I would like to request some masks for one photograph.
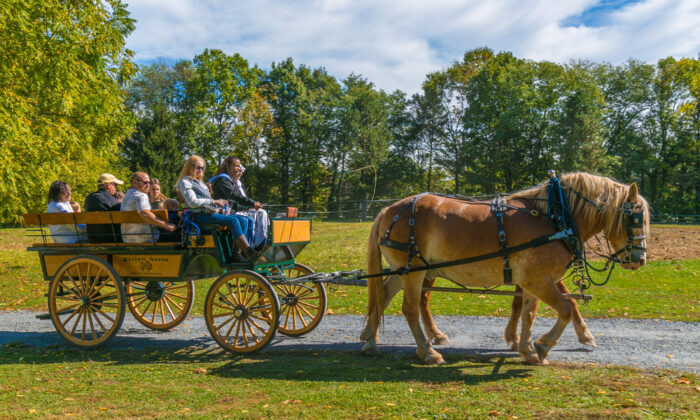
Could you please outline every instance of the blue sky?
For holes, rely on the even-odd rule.
[[[238,53],[251,63],[267,69],[271,64],[292,57],[295,63],[324,68],[341,81],[351,73],[359,74],[386,91],[401,90],[410,94],[419,91],[426,74],[444,69],[462,57],[465,51],[484,46],[500,51],[512,51],[517,57],[566,63],[574,59],[621,63],[632,57],[649,63],[665,57],[697,57],[700,52],[700,0],[436,0],[426,1],[394,0],[259,0],[132,0],[128,7],[136,23],[136,29],[127,40],[127,47],[135,52],[136,61],[141,64],[161,59],[168,62],[192,58],[206,48],[218,48],[229,54]]]

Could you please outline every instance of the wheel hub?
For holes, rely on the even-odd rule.
[[[289,294],[284,297],[286,298],[284,298],[287,305],[291,306],[295,306],[298,302],[298,296],[294,295],[296,294],[289,293]]]
[[[80,299],[81,304],[83,307],[87,307],[90,306],[91,300],[88,296],[82,296]]]
[[[165,294],[165,287],[163,283],[159,282],[152,281],[147,283],[146,288],[146,296],[149,300],[153,301],[157,301],[163,298]]]
[[[234,310],[234,316],[239,320],[245,319],[246,318],[248,314],[248,310],[243,306],[242,305],[238,305]]]

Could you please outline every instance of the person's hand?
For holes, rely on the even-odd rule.
[[[165,228],[167,231],[171,232],[175,231],[176,227],[176,225],[171,223],[166,223]]]
[[[216,199],[218,200],[214,200],[214,202],[217,206],[222,207],[224,207],[227,203],[228,202],[224,199]]]
[[[255,202],[254,205],[254,209],[257,210],[261,209],[264,206],[259,202]]]

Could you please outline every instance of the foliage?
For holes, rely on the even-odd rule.
[[[124,5],[120,0],[103,1],[49,2],[34,0],[3,0],[0,4],[0,147],[4,152],[0,165],[0,223],[16,223],[22,212],[45,209],[47,189],[52,181],[60,178],[72,183],[79,196],[92,189],[99,174],[112,166],[120,142],[131,129],[133,121],[124,108],[121,85],[129,80],[135,72],[131,52],[125,49],[125,38],[135,27]]]

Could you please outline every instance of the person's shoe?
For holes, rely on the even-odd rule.
[[[234,243],[239,250],[240,250],[243,262],[250,262],[254,260],[257,256],[257,252],[251,248],[247,240],[244,235],[240,235],[239,237],[234,240]]]

